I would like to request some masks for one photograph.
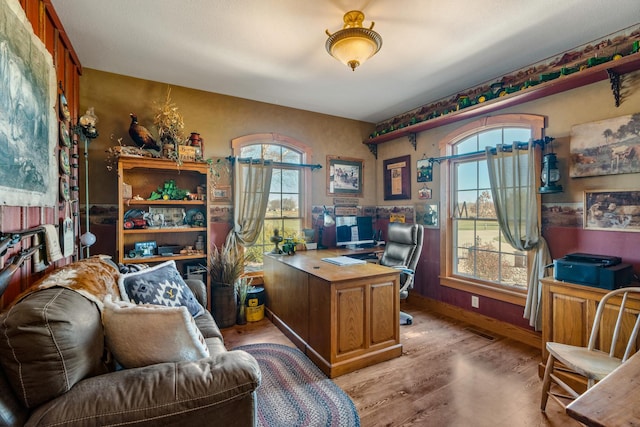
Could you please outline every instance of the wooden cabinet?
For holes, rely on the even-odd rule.
[[[268,311],[274,323],[330,377],[338,376],[400,355],[402,350],[399,340],[399,274],[397,270],[370,263],[352,266],[338,266],[322,261],[322,257],[335,256],[339,253],[333,250],[313,251],[299,252],[293,256],[264,256],[264,281]]]
[[[549,277],[541,280],[542,286],[542,348],[543,362],[547,360],[546,342],[552,341],[587,347],[598,303],[609,290],[558,281]],[[599,343],[610,343],[611,339],[611,332],[616,321],[617,312],[612,309],[604,312],[600,328]],[[623,348],[634,324],[634,320],[630,314],[628,320],[625,319],[616,354],[620,355],[624,352]],[[637,313],[640,309],[640,300],[633,300],[629,306],[629,310]],[[606,344],[602,350],[608,351],[610,347]]]
[[[179,270],[184,274],[188,265],[202,264],[206,265],[209,249],[210,224],[209,217],[209,203],[206,190],[209,179],[209,168],[206,163],[184,162],[180,165],[171,160],[131,157],[121,157],[118,162],[118,219],[117,258],[120,263],[140,263],[151,264],[171,260],[175,260]],[[199,186],[202,191],[196,200],[146,200],[169,180],[173,180],[178,188],[186,190],[196,195]],[[129,228],[131,224],[124,225],[125,214],[133,209],[155,214],[154,225],[143,228]],[[156,247],[177,247],[175,255],[162,255],[156,250],[152,256],[141,256],[135,253],[135,244],[145,242],[155,242]],[[131,195],[124,195],[125,184],[131,187]],[[196,242],[200,238],[202,242],[203,250],[197,250]],[[191,246],[191,251],[183,253],[179,251]],[[137,194],[142,199],[133,199]]]

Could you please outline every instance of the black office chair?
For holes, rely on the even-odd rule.
[[[423,226],[418,224],[390,223],[388,229],[385,250],[380,260],[380,264],[386,266],[400,269],[400,299],[407,299],[409,289],[413,288],[415,270],[422,250],[424,233]],[[410,325],[413,320],[412,316],[404,312],[400,312],[400,323]]]

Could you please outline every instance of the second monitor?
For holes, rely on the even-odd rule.
[[[360,247],[373,246],[375,243],[375,235],[373,227],[373,218],[366,216],[338,216],[336,219],[336,246],[347,246]]]

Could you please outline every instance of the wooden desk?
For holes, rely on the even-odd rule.
[[[402,355],[402,346],[399,341],[399,274],[398,270],[370,263],[348,266],[338,266],[321,260],[321,258],[346,254],[341,250],[298,251],[294,256],[280,255],[264,255],[264,282],[267,312],[276,326],[280,329],[326,374],[331,378]]]
[[[637,352],[627,362],[620,366],[573,402],[567,406],[567,414],[588,426],[635,426],[640,425],[640,376],[640,356]]]

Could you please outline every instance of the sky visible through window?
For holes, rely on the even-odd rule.
[[[487,163],[484,153],[471,158],[453,160],[454,173],[453,216],[452,245],[455,273],[460,275],[513,287],[526,289],[526,272],[524,256],[513,249],[505,240],[500,231],[491,194]],[[494,147],[499,144],[509,145],[515,142],[525,142],[531,139],[531,128],[498,128],[474,134],[455,144],[453,154],[467,154],[485,151],[485,147]]]

